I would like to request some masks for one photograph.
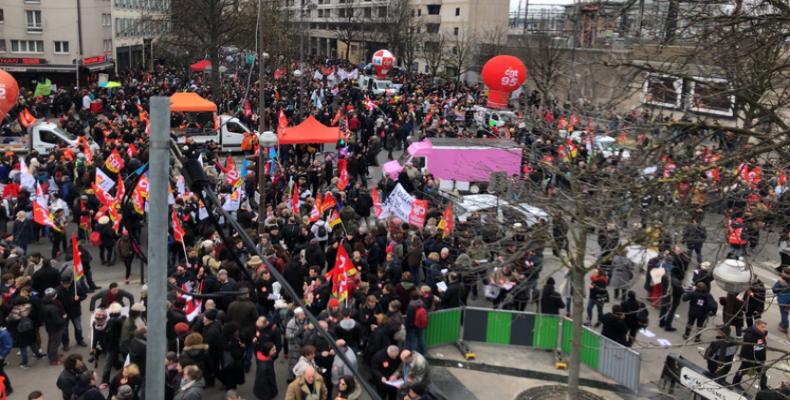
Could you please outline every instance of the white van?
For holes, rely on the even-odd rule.
[[[362,75],[358,81],[358,87],[360,90],[369,92],[375,95],[380,95],[384,94],[395,95],[399,93],[400,85],[395,85],[392,81],[379,79],[371,76]]]
[[[40,154],[48,154],[51,149],[58,147],[62,144],[66,147],[70,147],[79,148],[78,140],[77,136],[60,128],[54,123],[43,121],[38,121],[27,128],[27,135],[16,137],[4,137],[0,138],[0,151],[5,152],[26,153],[32,150],[36,151]],[[92,140],[88,142],[92,151],[99,151],[99,146]]]
[[[252,131],[242,123],[238,118],[227,115],[219,115],[218,120],[220,125],[220,129],[192,129],[188,128],[178,129],[172,129],[177,143],[181,144],[185,143],[187,137],[191,137],[195,143],[204,144],[212,141],[221,145],[222,151],[241,151],[241,147],[245,134],[249,134]]]

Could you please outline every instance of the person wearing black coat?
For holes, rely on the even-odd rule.
[[[682,296],[682,301],[688,301],[689,305],[687,323],[683,339],[688,341],[693,326],[696,322],[697,331],[701,331],[708,317],[715,315],[718,307],[714,299],[708,291],[708,287],[702,282],[698,282],[695,286],[694,291],[686,293]],[[701,341],[699,333],[695,333],[694,338],[695,343]]]
[[[32,285],[33,289],[39,296],[43,295],[47,288],[57,288],[60,283],[60,272],[52,266],[51,261],[47,260],[43,260],[41,268],[32,275]]]
[[[546,282],[541,292],[540,307],[540,312],[544,314],[555,315],[559,315],[560,309],[564,309],[565,305],[560,294],[555,289],[555,280],[551,277],[549,277]]]
[[[746,326],[752,326],[756,320],[760,319],[765,308],[766,292],[765,286],[759,278],[756,278],[747,292],[745,298],[746,305],[745,316]]]
[[[32,242],[34,235],[32,221],[28,219],[26,213],[20,210],[17,214],[17,219],[13,222],[12,232],[14,243],[21,248],[27,253],[27,248],[30,242]]]
[[[392,344],[393,340],[393,336],[396,332],[390,320],[383,314],[379,314],[376,316],[377,322],[377,327],[373,330],[368,338],[367,344],[363,356],[366,362],[370,362],[374,354]]]
[[[337,338],[345,341],[347,345],[356,351],[360,349],[362,333],[362,328],[359,322],[352,318],[350,307],[342,310],[342,319],[334,326],[334,333]]]
[[[176,337],[174,328],[176,324],[183,322],[188,324],[188,320],[185,314],[182,310],[185,305],[185,302],[183,298],[177,298],[174,303],[167,302],[168,309],[166,313],[166,337],[169,343]]]
[[[58,350],[62,342],[63,333],[67,325],[66,313],[62,305],[58,299],[56,290],[52,288],[48,288],[45,292],[45,296],[42,305],[42,313],[45,329],[48,335],[47,353],[51,364],[55,364],[59,362]]]
[[[65,359],[63,364],[64,368],[61,372],[57,379],[56,386],[61,390],[62,394],[63,400],[72,400],[72,396],[80,380],[82,373],[86,371],[86,367],[83,362],[82,356],[76,354],[72,354]]]
[[[186,337],[184,344],[185,346],[179,358],[179,364],[183,367],[190,365],[196,365],[203,373],[204,378],[210,375],[212,382],[216,370],[214,369],[212,364],[210,361],[209,346],[203,342],[203,338],[201,334],[197,333],[192,333]]]
[[[636,299],[636,293],[630,289],[626,294],[626,298],[620,305],[625,316],[624,321],[628,329],[628,335],[627,339],[629,347],[633,345],[637,334],[639,330],[648,326],[649,320],[649,311],[644,303]]]
[[[72,275],[64,275],[61,279],[61,284],[57,289],[57,295],[66,313],[68,320],[72,323],[75,333],[75,340],[78,346],[83,347],[88,347],[84,341],[83,336],[81,320],[81,302],[86,299],[87,294],[81,285],[76,285],[76,290]],[[62,341],[65,352],[69,350],[69,345],[68,326],[65,326]]]
[[[625,316],[620,305],[614,305],[612,308],[612,312],[605,314],[601,319],[603,325],[601,333],[604,337],[608,338],[624,346],[627,346],[627,342],[626,337],[628,330],[624,320]]]
[[[85,371],[80,375],[79,380],[75,386],[73,392],[74,398],[82,400],[107,400],[97,385],[97,378],[94,371]]]
[[[208,353],[209,357],[208,361],[211,365],[210,371],[215,371],[219,370],[223,355],[223,328],[220,321],[217,320],[219,312],[215,309],[209,309],[202,316],[201,332],[204,343],[208,345]],[[207,387],[214,386],[214,374],[204,374],[204,379]]]
[[[274,360],[277,354],[277,347],[271,342],[264,342],[256,353],[256,370],[253,393],[258,400],[273,400],[279,395],[274,365]]]
[[[451,272],[448,274],[447,289],[444,291],[439,291],[440,303],[440,308],[443,309],[456,308],[466,304],[462,301],[465,297],[463,294],[464,287],[461,283],[457,272]]]
[[[236,389],[237,386],[245,384],[244,364],[245,344],[244,340],[239,337],[239,325],[234,322],[228,322],[223,328],[223,335],[224,339],[223,346],[223,353],[220,372],[216,376],[227,389]]]
[[[707,368],[709,373],[714,379],[718,383],[722,385],[726,385],[726,377],[731,368],[733,360],[738,349],[738,345],[736,341],[732,340],[729,336],[729,326],[723,325],[717,326],[717,332],[715,340],[708,346],[704,353],[704,357],[707,362]]]
[[[759,379],[760,389],[764,391],[767,387],[767,378],[765,372],[764,364],[766,359],[767,345],[766,336],[767,338],[767,323],[763,321],[759,320],[754,325],[750,327],[744,332],[740,355],[741,363],[737,372],[732,381],[732,385],[740,385],[744,373],[751,372],[759,375]]]
[[[401,362],[399,355],[399,347],[392,345],[377,351],[372,358],[370,364],[371,379],[375,385],[376,390],[379,396],[384,400],[395,400],[397,395],[397,389],[392,386],[386,384],[383,382],[389,380],[392,375],[399,370]]]

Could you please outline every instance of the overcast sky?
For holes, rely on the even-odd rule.
[[[559,5],[572,4],[574,0],[529,0],[529,4],[532,6],[539,4],[544,5],[542,4],[549,5]],[[517,10],[519,2],[521,2],[523,7],[527,2],[527,0],[510,0],[510,7],[511,11]]]

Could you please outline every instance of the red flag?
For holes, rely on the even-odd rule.
[[[341,301],[346,299],[349,295],[348,290],[348,277],[357,273],[357,272],[344,246],[340,245],[338,249],[334,268],[326,274],[326,278],[331,280],[333,284],[333,295],[337,297]]]
[[[230,155],[226,156],[225,167],[227,169],[235,169],[235,163],[232,156]]]
[[[125,187],[124,182],[121,175],[119,173],[118,180],[116,189],[115,202],[116,202],[120,201],[123,197],[125,193]]]
[[[414,200],[411,209],[408,220],[409,224],[414,225],[422,229],[424,225],[427,214],[428,202],[427,200]]]
[[[117,149],[114,149],[111,154],[107,159],[105,163],[105,167],[109,170],[114,173],[118,173],[122,169],[124,168],[124,162]]]
[[[372,199],[373,201],[374,211],[375,215],[377,218],[382,214],[383,210],[381,205],[380,196],[377,189],[373,188],[371,192]]]
[[[40,225],[47,226],[59,232],[63,230],[56,226],[53,215],[49,211],[49,210],[42,207],[36,202],[34,200],[33,205],[33,211],[34,221]]]
[[[100,204],[105,205],[109,205],[116,199],[110,195],[94,182],[91,186]]]
[[[172,212],[172,221],[173,225],[174,239],[178,242],[184,243],[185,232],[181,224],[177,214],[174,209]]]
[[[249,100],[245,100],[244,111],[243,109],[244,116],[249,118],[252,114],[252,110],[250,101]]]
[[[339,108],[336,113],[331,122],[331,126],[337,126],[339,123],[342,117],[341,112],[342,108]]]
[[[319,208],[321,213],[323,213],[327,210],[333,208],[338,204],[332,195],[331,192],[327,192],[323,199]]]
[[[279,80],[282,76],[284,76],[286,72],[284,67],[279,69],[276,69],[274,72],[274,78],[275,80]]]
[[[424,125],[428,126],[426,125],[430,124],[430,122],[433,116],[432,113],[432,111],[429,111],[426,115],[423,122],[423,126]]]
[[[452,231],[454,227],[453,214],[453,204],[449,203],[442,215],[442,218],[438,225],[439,228],[443,230],[443,237],[447,237]]]
[[[349,182],[349,178],[347,170],[347,159],[339,159],[338,161],[339,179],[337,185],[338,189],[342,191],[348,186]]]
[[[127,155],[129,158],[133,158],[134,157],[138,154],[138,151],[135,145],[132,142],[127,149]]]
[[[84,136],[78,138],[78,141],[81,142],[81,145],[84,156],[85,154],[85,159],[88,164],[92,164],[93,162],[93,155],[89,144],[87,140]]]
[[[283,110],[281,109],[278,116],[278,121],[277,132],[278,136],[284,135],[285,131],[288,126],[288,121],[286,116]]]
[[[293,186],[292,193],[292,212],[295,216],[299,216],[300,214],[300,204],[298,183],[296,182],[295,181]]]
[[[84,269],[81,260],[80,252],[78,247],[78,243],[76,233],[72,233],[71,242],[72,240],[73,258],[73,263],[74,281],[78,281],[84,277]]]

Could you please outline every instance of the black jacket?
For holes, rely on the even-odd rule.
[[[462,288],[460,282],[453,282],[447,284],[447,290],[441,294],[441,301],[440,306],[442,309],[455,308],[462,306],[463,295]]]
[[[63,306],[65,311],[69,318],[77,317],[81,315],[81,301],[87,297],[86,293],[81,285],[77,285],[77,289],[76,292],[79,300],[75,300],[75,295],[74,282],[72,282],[70,286],[67,288],[60,285],[57,288],[57,298]]]
[[[278,394],[278,389],[273,361],[274,360],[258,361],[257,364],[253,391],[253,395],[259,400],[271,400],[276,398]]]
[[[767,334],[759,332],[756,327],[753,326],[745,330],[743,337],[743,343],[741,347],[740,356],[745,362],[762,363],[766,360],[766,338]]]
[[[690,302],[689,303],[688,317],[704,318],[709,315],[715,315],[718,307],[713,297],[707,292],[694,291],[686,293],[682,296],[682,300]]]
[[[60,272],[45,262],[41,268],[32,275],[32,286],[35,292],[39,294],[39,296],[43,296],[45,289],[50,288],[57,288],[60,284]]]
[[[565,305],[560,294],[555,291],[554,285],[550,284],[546,284],[543,289],[540,301],[540,312],[545,314],[558,315],[560,309],[564,309]]]
[[[601,332],[602,336],[606,337],[622,345],[626,346],[627,344],[626,335],[628,330],[624,320],[612,313],[606,313],[601,319],[603,326]]]
[[[49,333],[58,332],[66,326],[67,322],[64,316],[65,312],[58,300],[46,299],[43,300],[42,312],[45,329]]]
[[[57,387],[61,390],[64,400],[71,400],[71,396],[79,382],[80,373],[84,372],[84,369],[74,370],[64,369],[60,374],[58,378],[56,383]]]
[[[378,385],[383,385],[381,382],[381,378],[385,378],[386,380],[399,369],[401,362],[400,358],[396,357],[393,361],[387,354],[386,347],[376,353],[371,359],[370,370],[373,378],[372,380]]]

